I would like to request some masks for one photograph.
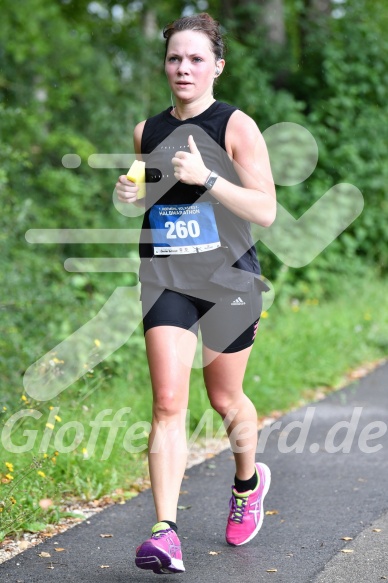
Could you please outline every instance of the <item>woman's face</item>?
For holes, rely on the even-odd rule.
[[[165,71],[172,91],[179,100],[189,103],[207,94],[211,95],[215,73],[216,63],[214,54],[212,50],[210,41],[204,33],[197,31],[188,30],[174,33],[169,41],[165,64]],[[225,61],[221,60],[217,62],[217,66],[222,70]]]

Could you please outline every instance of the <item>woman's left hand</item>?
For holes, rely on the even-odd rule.
[[[172,161],[174,168],[174,175],[176,179],[186,184],[193,185],[199,185],[203,186],[211,171],[206,168],[206,166],[191,134],[188,139],[188,144],[191,152],[177,151]]]

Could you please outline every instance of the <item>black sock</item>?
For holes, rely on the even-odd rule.
[[[254,490],[256,487],[258,483],[258,475],[256,470],[254,474],[250,479],[246,480],[241,480],[235,476],[235,482],[234,486],[238,493],[239,492],[245,492],[249,490]]]
[[[174,522],[166,520],[163,520],[159,522],[162,522],[167,523],[170,527],[172,529],[177,533],[178,529],[177,524]]]

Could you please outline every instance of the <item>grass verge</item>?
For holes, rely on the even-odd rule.
[[[42,402],[33,401],[17,387],[4,391],[0,401],[2,441],[0,456],[0,540],[10,534],[42,530],[49,523],[56,523],[63,515],[63,503],[71,498],[93,500],[107,494],[123,499],[133,496],[138,489],[135,482],[146,475],[146,446],[151,410],[150,386],[141,332],[139,332],[109,360],[98,366],[52,401]],[[339,293],[333,300],[322,303],[313,298],[300,302],[280,298],[263,316],[246,374],[245,390],[256,406],[259,416],[270,415],[274,410],[284,411],[312,400],[316,390],[332,390],[343,384],[346,374],[359,365],[386,357],[388,352],[388,281],[365,279],[361,281],[338,282]],[[193,434],[207,414],[212,434],[220,430],[221,424],[216,414],[209,416],[209,406],[199,366],[193,370],[189,408],[190,413],[189,434]],[[208,422],[200,434],[210,430]],[[54,363],[60,372],[61,363]]]

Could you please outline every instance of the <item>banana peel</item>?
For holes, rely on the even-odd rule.
[[[139,188],[137,195],[137,199],[144,198],[146,193],[145,178],[145,162],[136,159],[133,163],[128,171],[127,176],[128,180],[135,183]]]

